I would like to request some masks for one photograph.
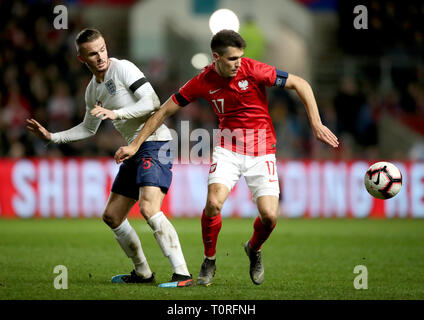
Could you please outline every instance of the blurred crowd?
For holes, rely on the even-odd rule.
[[[35,138],[26,131],[25,124],[26,119],[33,117],[53,132],[67,129],[79,122],[85,111],[84,100],[84,87],[90,79],[90,73],[82,67],[75,55],[75,49],[73,39],[80,28],[79,22],[70,22],[68,31],[54,30],[52,22],[54,18],[52,4],[44,1],[36,1],[32,3],[21,1],[1,1],[0,6],[0,41],[2,49],[0,53],[0,135],[1,139],[0,150],[0,156],[17,157],[40,155],[69,155],[73,153],[82,154],[89,150],[96,149],[94,140],[83,146],[73,145],[64,145],[57,148]]]
[[[110,121],[103,122],[96,136],[70,144],[57,145],[39,140],[27,132],[24,121],[28,118],[35,118],[51,132],[65,130],[80,123],[85,113],[84,91],[92,75],[77,59],[74,44],[75,34],[85,26],[81,18],[69,22],[68,30],[54,30],[52,22],[54,18],[52,5],[47,2],[0,1],[0,107],[0,157],[51,156],[110,156],[126,141],[114,130]],[[346,77],[340,80],[340,86],[331,98],[316,95],[323,122],[339,136],[342,142],[340,149],[329,152],[327,148],[315,142],[305,111],[299,99],[287,90],[269,88],[269,108],[274,123],[278,141],[278,156],[284,158],[378,158],[378,122],[384,111],[397,115],[417,115],[424,118],[424,64],[399,65],[391,69],[392,85],[383,89],[377,86],[383,75],[363,67],[361,77]],[[400,41],[413,41],[406,47],[414,49],[413,53],[402,51],[402,43],[384,43],[380,46],[384,51],[377,54],[396,54],[400,57],[411,54],[423,56],[423,34],[406,15],[403,21],[394,16],[395,28],[402,27],[413,32],[404,37],[402,30],[389,36],[378,37],[379,41],[395,41],[394,37]],[[167,124],[178,132],[182,120],[190,120],[190,129],[205,128],[211,132],[218,124],[212,109],[203,101],[198,101],[177,113]],[[155,60],[140,69],[148,76],[162,103],[187,80],[177,76],[154,77],[154,69],[165,67]],[[381,15],[378,23],[379,16],[374,16],[369,25],[385,26],[386,21],[382,17],[388,13],[377,10]],[[422,19],[424,15],[424,5],[417,4],[412,10]],[[347,51],[351,50],[352,43],[344,44]],[[349,52],[360,57],[362,52]],[[389,6],[388,12],[398,12]],[[113,50],[109,48],[110,55],[114,57]]]

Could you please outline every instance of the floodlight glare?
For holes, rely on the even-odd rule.
[[[210,63],[209,57],[207,54],[203,53],[197,53],[192,57],[191,62],[194,68],[201,70],[202,69]]]
[[[212,14],[209,20],[209,26],[212,33],[215,34],[221,30],[226,29],[234,30],[234,31],[238,32],[240,25],[239,20],[236,14],[232,11],[228,9],[219,9]]]

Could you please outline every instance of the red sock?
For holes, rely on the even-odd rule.
[[[216,246],[218,235],[220,231],[222,224],[221,213],[214,217],[210,217],[206,216],[203,210],[201,221],[202,229],[202,236],[204,247],[204,253],[206,257],[213,257],[216,253]]]
[[[253,250],[257,251],[260,250],[263,244],[268,238],[275,227],[276,223],[271,227],[268,227],[263,224],[258,216],[255,221],[254,224],[254,231],[252,236],[250,240],[250,246]]]

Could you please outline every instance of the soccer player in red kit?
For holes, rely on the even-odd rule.
[[[275,164],[276,138],[267,104],[266,87],[275,86],[295,90],[305,106],[313,132],[316,138],[334,148],[338,146],[338,139],[327,127],[322,124],[313,92],[309,84],[301,78],[263,63],[243,57],[246,42],[237,32],[230,30],[222,30],[214,35],[211,41],[211,47],[214,61],[188,82],[176,93],[148,120],[135,140],[129,145],[118,149],[114,157],[118,163],[133,156],[145,139],[167,118],[183,107],[201,97],[208,101],[219,119],[219,132],[213,154],[208,180],[207,202],[201,217],[202,233],[205,257],[196,284],[207,286],[211,284],[216,270],[215,259],[217,238],[222,224],[220,211],[231,190],[239,179],[243,175],[257,205],[259,214],[254,223],[252,237],[246,243],[244,247],[250,262],[250,277],[254,284],[260,285],[264,279],[264,267],[262,262],[261,247],[268,238],[276,225],[278,213],[279,185]]]

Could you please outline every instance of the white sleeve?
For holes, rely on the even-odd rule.
[[[119,119],[124,119],[139,118],[151,113],[156,110],[160,107],[159,99],[153,89],[150,83],[145,83],[135,91],[134,94],[139,100],[136,103],[114,111],[118,118]]]
[[[70,142],[84,139],[93,136],[97,131],[101,123],[101,119],[96,117],[91,116],[88,107],[87,108],[83,122],[76,126],[68,130],[63,131],[51,134],[51,141],[58,143],[66,143]]]
[[[160,107],[160,102],[152,86],[146,79],[144,75],[137,66],[135,66],[132,62],[125,60],[121,60],[120,76],[123,83],[138,99],[136,103],[114,111],[118,118],[119,119],[128,119],[142,117],[156,110]]]

